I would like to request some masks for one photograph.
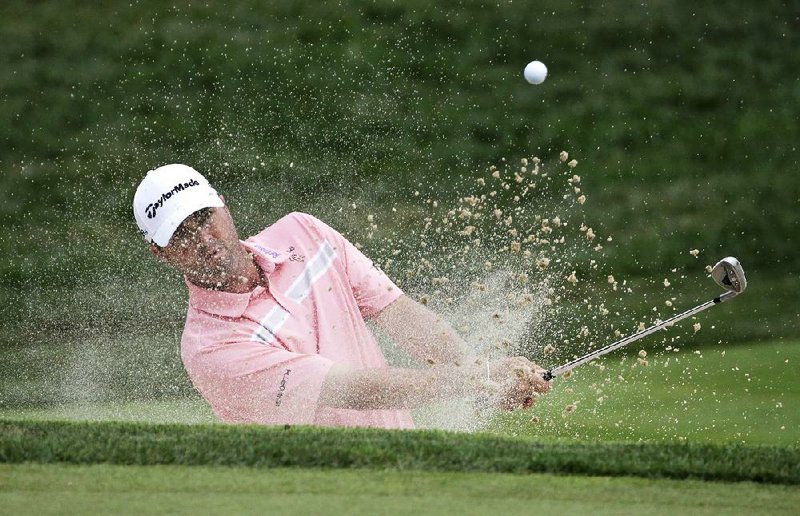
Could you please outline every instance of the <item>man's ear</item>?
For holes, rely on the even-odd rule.
[[[223,209],[230,214],[230,211],[226,201],[223,195],[219,195],[220,199],[223,201],[223,205],[222,209]]]
[[[166,257],[165,254],[164,249],[154,244],[150,244],[148,250],[161,261],[166,261]]]

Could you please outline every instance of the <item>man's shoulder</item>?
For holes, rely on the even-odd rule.
[[[311,215],[300,211],[294,211],[284,215],[265,228],[265,230],[282,227],[287,225],[298,224],[314,224],[320,221]]]
[[[294,230],[301,228],[306,228],[318,230],[326,230],[330,228],[327,225],[317,218],[312,215],[298,211],[294,211],[283,216],[265,228],[257,234],[249,238],[252,239],[261,239],[278,233],[287,232],[294,234]]]
[[[307,213],[299,211],[294,211],[285,215],[280,219],[275,224],[284,223],[290,223],[311,224],[315,225],[321,223],[321,221],[315,217]]]

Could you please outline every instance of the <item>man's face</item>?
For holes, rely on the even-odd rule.
[[[237,231],[227,207],[217,208],[205,208],[189,216],[176,230],[166,247],[151,246],[151,252],[183,274],[193,283],[208,288],[222,288],[230,282],[232,276],[239,273],[243,260],[247,258],[247,253],[241,246]]]

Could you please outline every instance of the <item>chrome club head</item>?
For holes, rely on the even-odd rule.
[[[742,266],[736,258],[732,257],[726,257],[721,260],[712,268],[711,275],[717,284],[727,290],[736,294],[739,294],[745,290],[747,283]]]

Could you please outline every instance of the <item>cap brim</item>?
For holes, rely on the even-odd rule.
[[[215,193],[198,198],[193,198],[191,202],[184,202],[177,207],[168,219],[164,220],[153,236],[152,241],[160,247],[166,247],[175,231],[185,219],[197,211],[209,207],[223,207],[224,203],[220,197]]]

